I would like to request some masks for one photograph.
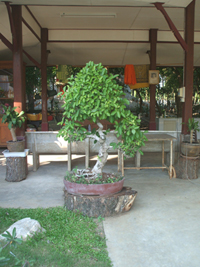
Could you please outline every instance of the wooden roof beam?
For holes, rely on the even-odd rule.
[[[9,3],[11,2],[4,2],[6,6],[9,18],[11,31],[13,37],[14,39],[16,35],[15,30],[14,24],[12,16],[11,7],[10,9],[10,4]]]
[[[13,51],[13,47],[12,43],[10,43],[0,32],[0,38],[3,43],[12,51]]]
[[[22,50],[22,51],[27,57],[30,61],[34,63],[34,65],[40,69],[41,69],[41,65],[33,58],[24,50]]]
[[[3,36],[0,32],[0,39],[13,53],[13,44],[8,41],[4,36],[4,34]],[[34,63],[36,67],[41,68],[41,65],[35,60],[24,50],[23,51],[23,52],[27,57],[30,61]]]
[[[182,37],[174,24],[167,13],[162,5],[163,5],[163,3],[155,2],[157,3],[153,3],[158,10],[161,11],[161,12],[164,16],[170,28],[174,34],[176,38],[182,47],[187,53],[188,49],[188,46],[184,39]]]

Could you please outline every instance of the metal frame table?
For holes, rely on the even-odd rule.
[[[127,169],[139,169],[137,170],[144,169],[163,169],[167,168],[168,170],[170,180],[172,177],[176,178],[176,175],[175,170],[172,164],[173,160],[172,161],[173,153],[173,140],[176,139],[176,138],[168,134],[153,134],[149,133],[145,134],[148,140],[148,141],[145,142],[158,141],[162,141],[162,166],[156,167],[143,167],[139,166],[135,167],[124,167],[124,156],[122,153],[122,166],[121,164],[122,170],[122,176],[124,176],[124,170]],[[165,151],[164,144],[165,141],[169,141],[170,143],[170,161],[169,166],[165,165],[164,160],[164,155]],[[137,156],[137,163],[139,158],[139,162],[140,160],[140,154],[137,150],[136,158]]]

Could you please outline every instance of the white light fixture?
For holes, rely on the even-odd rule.
[[[185,97],[185,87],[182,87],[178,89],[178,97],[186,98]]]
[[[95,18],[115,18],[116,16],[116,14],[114,13],[60,13],[60,17],[78,18],[92,18],[90,17]]]

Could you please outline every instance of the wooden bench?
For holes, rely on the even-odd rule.
[[[161,166],[157,166],[141,167],[141,155],[137,150],[135,165],[137,166],[131,167],[125,167],[124,164],[124,158],[122,154],[122,174],[124,177],[124,170],[127,169],[138,169],[136,170],[145,169],[162,169],[167,168],[169,171],[169,175],[170,179],[172,178],[173,174],[173,164],[175,147],[173,145],[173,141],[177,138],[173,136],[166,133],[155,132],[153,133],[150,131],[149,133],[145,134],[148,140],[148,141],[145,142],[145,146],[141,149],[144,153],[144,151],[153,152],[162,152],[161,156],[162,160],[162,164]],[[165,165],[165,152],[168,151],[169,155],[169,163]]]
[[[85,154],[85,168],[89,168],[89,161],[90,153],[98,153],[99,149],[99,144],[94,144],[93,140],[89,140],[88,138],[81,142],[81,141],[69,143],[61,137],[57,137],[58,131],[37,131],[35,132],[26,132],[27,148],[32,152],[33,158],[33,171],[37,171],[40,165],[39,160],[39,155],[46,154],[50,155],[51,154],[64,154],[68,155],[68,170],[71,171],[71,162],[72,154]],[[109,143],[113,142],[117,142],[117,138],[113,132],[107,134],[107,142]],[[113,150],[109,150],[110,153],[118,153],[118,150]]]
[[[71,171],[71,162],[72,154],[85,154],[85,167],[88,168],[89,166],[89,158],[91,153],[98,153],[99,149],[99,143],[94,144],[93,140],[89,140],[88,138],[81,142],[74,142],[70,144],[61,137],[57,137],[58,131],[38,131],[34,132],[26,132],[27,147],[33,155],[33,171],[37,171],[39,164],[39,155],[46,154],[64,154],[68,155],[68,170]],[[146,145],[142,149],[143,152],[162,152],[162,146],[160,142],[146,142]],[[174,132],[164,131],[148,131],[152,134],[161,133],[166,133],[170,134],[178,139],[174,142],[173,151],[177,149],[177,144],[179,139],[180,133],[173,131]],[[117,150],[110,149],[108,152],[111,154],[118,154],[118,171],[122,171],[122,153]],[[113,130],[111,132],[107,134],[107,143],[115,142],[119,142]],[[135,164],[138,169],[141,165],[141,157],[139,153],[136,153],[135,160]],[[169,154],[170,150],[169,146],[165,148],[165,152]]]

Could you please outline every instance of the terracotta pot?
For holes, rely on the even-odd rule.
[[[199,156],[200,150],[200,143],[196,143],[182,142],[181,145],[181,153],[186,156],[191,157],[195,157]]]
[[[122,190],[125,178],[115,183],[103,184],[81,184],[70,182],[64,179],[64,181],[65,189],[69,192],[67,193],[78,195],[105,195],[114,194],[121,191]]]
[[[25,140],[20,140],[13,142],[15,141],[10,140],[10,141],[5,142],[7,143],[7,147],[10,153],[11,152],[23,152],[25,148]]]

